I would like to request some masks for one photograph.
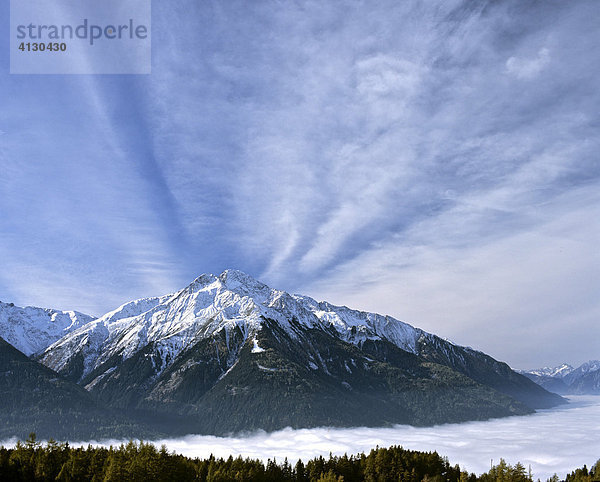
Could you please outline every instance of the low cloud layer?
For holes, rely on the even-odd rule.
[[[544,480],[556,472],[561,476],[584,464],[590,465],[600,458],[600,442],[597,437],[600,432],[600,397],[573,397],[572,403],[565,407],[541,411],[535,415],[461,424],[450,424],[428,428],[417,428],[413,427],[336,429],[328,428],[294,430],[288,429],[269,434],[261,433],[241,438],[223,438],[199,436],[190,436],[182,439],[158,441],[158,445],[164,443],[172,450],[192,457],[205,457],[212,453],[218,456],[239,455],[264,459],[276,457],[279,462],[286,457],[292,462],[300,458],[305,461],[319,455],[328,456],[331,451],[334,455],[355,454],[379,446],[401,445],[408,449],[437,452],[449,458],[450,462],[472,472],[481,473],[488,470],[491,458],[497,463],[501,457],[513,464],[520,460],[527,468],[530,464],[535,477]]]
[[[178,439],[170,439],[154,441],[157,446],[164,444],[172,451],[191,457],[207,458],[211,454],[225,458],[230,455],[256,458],[264,460],[276,458],[281,463],[286,457],[293,463],[299,458],[306,461],[316,456],[355,454],[368,451],[373,448],[400,445],[408,449],[424,451],[436,451],[443,456],[447,456],[451,464],[459,464],[462,469],[479,474],[489,470],[491,460],[497,464],[501,457],[511,464],[518,462],[531,467],[535,479],[545,480],[555,473],[564,478],[567,473],[586,464],[590,467],[600,456],[600,397],[586,396],[574,396],[568,405],[549,410],[542,410],[533,415],[459,424],[450,424],[426,428],[399,426],[391,428],[357,428],[347,429],[325,428],[295,430],[287,429],[271,433],[258,432],[242,437],[189,436]],[[103,445],[119,445],[121,441],[102,441]]]

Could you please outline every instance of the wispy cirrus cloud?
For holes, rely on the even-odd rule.
[[[576,323],[578,330],[593,330],[588,322],[600,313],[587,279],[599,275],[593,261],[597,236],[589,217],[595,215],[599,177],[597,124],[600,98],[596,87],[600,64],[596,23],[598,8],[594,2],[467,2],[458,0],[437,5],[418,2],[343,3],[212,2],[154,5],[152,76],[0,76],[1,91],[8,93],[0,117],[0,150],[3,223],[0,250],[7,261],[0,287],[0,295],[18,303],[51,304],[98,312],[112,308],[114,301],[172,291],[201,273],[235,266],[277,287],[389,313],[464,343],[480,344],[497,319],[510,320],[494,354],[515,364],[529,363],[524,346],[510,338],[511,327],[530,325],[539,329]],[[539,257],[559,244],[548,226],[568,227],[575,252],[559,271]],[[564,357],[597,357],[591,351],[574,350],[575,334],[566,348],[544,355],[544,363],[558,363]],[[511,291],[510,302],[495,304],[495,317],[484,313],[496,290]],[[53,295],[36,291],[35,277],[57,279]],[[528,301],[517,293],[534,293],[530,280],[557,280]],[[509,265],[514,273],[507,288],[508,276],[491,285],[488,280]],[[94,294],[85,303],[66,293],[75,289]],[[481,260],[476,268],[452,270],[469,259]],[[466,325],[444,321],[448,312]],[[548,336],[547,341],[555,346],[565,339]],[[458,282],[479,288],[457,290]],[[22,275],[35,266],[36,276]]]

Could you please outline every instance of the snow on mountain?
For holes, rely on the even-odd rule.
[[[179,292],[161,297],[138,300],[125,305],[72,332],[46,349],[41,358],[43,363],[59,372],[76,357],[82,356],[83,369],[80,380],[112,357],[117,356],[125,360],[152,342],[163,360],[156,368],[157,375],[168,367],[178,355],[201,340],[223,330],[228,340],[232,330],[239,328],[246,339],[259,331],[265,318],[275,320],[293,339],[301,335],[301,328],[322,327],[335,330],[344,341],[359,344],[368,339],[386,339],[407,351],[416,353],[417,341],[421,336],[433,336],[388,316],[356,311],[273,289],[240,271],[226,270],[221,275],[203,274]]]
[[[522,373],[526,373],[542,377],[549,377],[561,379],[565,381],[565,383],[570,384],[575,380],[589,373],[600,370],[600,361],[596,360],[591,360],[575,368],[566,363],[553,368],[547,367],[532,370],[522,371]]]
[[[94,317],[74,311],[62,311],[32,307],[20,308],[11,303],[0,302],[0,337],[28,356],[40,352],[70,332],[92,321]]]
[[[556,367],[546,367],[538,369],[525,371],[528,373],[539,376],[547,376],[559,378],[563,378],[575,369],[570,365],[565,363],[561,365]]]
[[[584,374],[587,373],[594,371],[600,370],[600,361],[598,360],[593,360],[583,364],[579,367],[576,370]]]
[[[553,368],[544,368],[527,371],[522,371],[523,374],[549,391],[561,394],[600,394],[600,361],[596,360],[592,360],[583,364],[576,368],[566,364]]]
[[[563,377],[566,383],[570,384],[590,373],[600,370],[600,361],[596,360],[591,360],[581,365]]]
[[[181,417],[186,429],[220,434],[238,430],[277,429],[287,426],[316,426],[334,424],[439,423],[527,413],[536,408],[548,408],[564,401],[484,353],[461,347],[388,316],[354,310],[272,288],[239,271],[227,270],[217,276],[205,273],[177,293],[132,301],[82,326],[70,325],[63,337],[35,355],[35,360],[60,373],[69,382],[81,386],[107,406],[119,410],[138,410],[157,416]]]
[[[81,355],[83,359],[84,371],[86,374],[95,367],[95,361],[104,359],[107,354],[105,350],[107,340],[115,338],[131,329],[138,333],[140,327],[136,327],[136,318],[152,309],[170,297],[168,295],[161,298],[149,298],[131,301],[77,329],[72,331],[48,347],[42,355],[43,363],[56,370],[61,369],[73,357]],[[122,337],[121,343],[127,344],[132,334]],[[130,352],[136,347],[132,346]]]
[[[357,345],[368,339],[386,339],[406,351],[417,354],[417,342],[420,337],[429,334],[388,316],[354,310],[346,307],[336,306],[326,302],[318,302],[306,296],[294,295],[294,298],[305,306],[323,323],[332,326],[343,340]]]

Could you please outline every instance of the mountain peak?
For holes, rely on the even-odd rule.
[[[563,378],[574,370],[574,367],[566,363],[560,365],[555,367],[545,367],[531,370],[527,370],[524,372],[539,376],[547,376],[552,377]]]
[[[28,306],[23,308],[10,303],[0,302],[0,335],[9,343],[28,356],[37,353],[75,329],[84,325],[96,318],[74,311],[62,311],[45,308],[40,308]]]
[[[205,273],[199,276],[182,291],[189,291],[193,292],[197,290],[202,290],[214,283],[218,283],[227,290],[235,291],[239,289],[246,294],[253,292],[263,292],[266,290],[272,290],[268,286],[249,275],[239,270],[231,269],[226,269],[218,276],[211,273]]]
[[[575,368],[568,364],[564,363],[558,367],[550,368],[547,367],[539,369],[520,372],[546,389],[561,394],[600,394],[600,361],[596,360],[591,360]]]
[[[133,408],[189,416],[204,430],[274,429],[293,424],[316,425],[335,420],[339,423],[436,423],[503,414],[529,413],[532,407],[552,406],[561,400],[482,353],[462,348],[391,317],[338,306],[271,288],[239,270],[227,270],[218,275],[203,274],[179,292],[159,297],[134,300],[80,327],[62,315],[67,333],[37,356],[37,360],[95,394],[115,408]],[[11,309],[5,323],[24,333],[44,317],[26,313],[29,323],[16,323]],[[370,414],[374,403],[382,409],[375,417],[354,418],[355,413]],[[487,407],[492,395],[501,399],[496,407]],[[341,397],[343,409],[331,403],[332,397]],[[465,399],[477,412],[464,411]],[[262,414],[249,423],[247,413]],[[445,395],[430,397],[441,389]],[[480,412],[482,400],[487,408]],[[441,409],[446,415],[437,419]]]
[[[598,360],[591,360],[578,367],[586,371],[594,371],[600,369],[600,361]]]
[[[241,271],[233,269],[227,269],[220,274],[218,278],[228,289],[234,289],[241,286],[252,291],[258,291],[271,290],[268,286],[249,275]]]
[[[246,273],[240,270],[234,269],[225,269],[219,276],[219,278],[224,279],[234,279],[242,281],[257,282],[254,278]]]

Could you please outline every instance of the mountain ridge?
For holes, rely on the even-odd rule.
[[[129,437],[133,436],[146,438],[161,433],[160,429],[150,424],[146,427],[138,425],[133,417],[128,417],[103,407],[96,398],[82,387],[70,382],[49,368],[36,362],[0,337],[0,397],[2,408],[0,412],[0,438],[20,437],[24,438],[32,431],[45,438],[63,438],[68,439],[85,438]]]
[[[284,291],[273,289],[238,270],[226,270],[220,275],[203,274],[182,290],[165,296],[136,300],[125,304],[62,338],[47,348],[40,358],[42,362],[61,372],[68,360],[54,356],[65,346],[72,355],[71,345],[79,345],[82,340],[104,337],[110,347],[97,358],[96,366],[116,353],[120,353],[126,358],[130,357],[138,347],[149,342],[166,341],[180,334],[178,346],[170,346],[169,355],[174,358],[196,339],[189,333],[199,325],[192,322],[203,317],[210,322],[202,326],[204,335],[224,329],[228,332],[239,324],[245,325],[252,332],[259,328],[261,316],[276,320],[286,327],[292,337],[296,336],[294,327],[289,324],[289,319],[294,318],[307,328],[318,326],[325,329],[333,329],[344,340],[355,345],[363,343],[368,339],[386,339],[405,351],[417,354],[419,340],[428,339],[451,346],[458,346],[392,317],[317,301],[307,296],[289,294]],[[169,305],[178,303],[176,309],[183,311],[182,316],[166,325],[162,323],[172,310]],[[137,322],[138,343],[133,332],[127,337],[120,336]],[[195,302],[200,305],[200,312],[192,312],[189,305]],[[477,353],[483,353],[470,347],[459,346],[461,349]],[[88,367],[81,376],[88,374],[92,370]],[[125,311],[127,316],[114,316]],[[132,309],[141,305],[141,310]],[[221,315],[221,321],[214,319]]]
[[[565,401],[478,350],[457,345],[391,317],[347,308],[274,289],[237,270],[227,270],[217,276],[205,273],[176,293],[128,302],[108,313],[73,329],[33,357],[72,383],[78,384],[111,409],[142,412],[157,416],[189,417],[188,430],[219,434],[257,429],[273,430],[286,427],[371,425],[375,426],[402,423],[422,425],[531,413],[535,408],[547,408]]]
[[[600,395],[600,360],[591,360],[582,364],[576,368],[568,364],[564,363],[557,367],[547,367],[519,372],[549,391],[563,395],[581,395],[585,394]]]
[[[86,324],[96,318],[76,311],[64,311],[46,308],[41,308],[29,306],[25,307],[18,307],[13,304],[0,301],[0,333],[3,339],[23,353],[29,356],[46,348],[50,343],[58,340],[75,329]]]

